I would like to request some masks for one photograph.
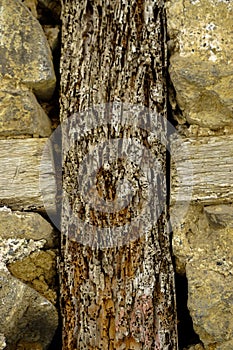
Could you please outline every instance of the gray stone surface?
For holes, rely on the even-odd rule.
[[[44,33],[39,23],[24,4],[16,0],[0,0],[0,24],[1,22],[0,31],[1,42],[0,55],[0,78],[9,78],[23,83],[34,90],[37,96],[42,99],[50,99],[54,91],[56,80],[53,65],[51,51]]]
[[[26,135],[28,136],[47,137],[51,134],[51,124],[50,120],[42,108],[37,101],[31,90],[27,87],[21,84],[21,86],[13,80],[6,80],[2,79],[0,89],[0,137]]]
[[[43,350],[47,349],[52,339],[58,324],[58,316],[55,307],[46,299],[34,290],[4,271],[0,271],[0,298],[1,302],[0,307],[0,328],[6,339],[7,349],[12,350],[14,349],[18,341],[33,342],[39,342],[42,346]]]

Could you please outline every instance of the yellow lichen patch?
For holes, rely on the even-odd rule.
[[[14,276],[18,278],[24,282],[28,284],[39,292],[49,300],[55,304],[57,295],[54,289],[55,282],[56,268],[56,254],[52,251],[39,251],[33,253],[29,256],[20,261],[17,261],[8,265],[8,268],[12,274]]]

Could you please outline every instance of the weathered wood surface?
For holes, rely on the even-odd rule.
[[[56,186],[54,173],[52,163],[51,152],[44,152],[44,149],[47,139],[33,138],[28,139],[12,139],[0,140],[0,206],[8,206],[15,210],[44,210],[44,200],[48,208],[55,210],[55,204]],[[40,180],[40,174],[44,173]],[[43,186],[43,195],[41,190]],[[42,154],[44,155],[42,161]]]
[[[173,157],[171,172],[171,201],[173,204],[177,202],[185,202],[190,200],[195,201],[199,201],[205,204],[231,203],[233,200],[233,135],[228,135],[224,136],[217,136],[183,139],[182,142],[175,140],[171,141],[171,145]],[[179,197],[176,196],[179,192]],[[185,147],[185,152],[183,146]]]
[[[175,305],[174,300],[174,279],[167,222],[167,209],[165,204],[157,222],[147,230],[147,225],[151,223],[159,208],[161,197],[166,196],[166,182],[164,177],[157,176],[156,169],[151,174],[152,181],[156,182],[160,192],[149,194],[150,200],[156,202],[156,208],[149,207],[142,220],[143,224],[139,220],[131,237],[126,229],[118,243],[112,232],[121,232],[120,228],[128,227],[124,224],[133,214],[132,202],[124,211],[106,213],[89,206],[88,201],[93,200],[92,204],[99,199],[98,195],[108,203],[115,200],[117,183],[123,181],[122,173],[129,176],[140,202],[141,185],[140,170],[137,175],[134,166],[120,157],[119,148],[110,147],[113,158],[98,170],[96,187],[87,199],[81,191],[83,187],[77,179],[80,174],[81,165],[86,155],[108,140],[135,139],[139,145],[148,149],[156,157],[165,175],[166,171],[166,147],[154,139],[161,137],[166,139],[166,116],[167,112],[166,79],[166,48],[164,3],[151,0],[129,0],[95,1],[63,0],[62,14],[63,26],[61,69],[61,119],[64,124],[69,117],[76,115],[63,129],[64,164],[63,187],[66,193],[63,199],[62,220],[61,300],[63,324],[63,350],[108,350],[125,349],[150,350],[175,350],[177,346]],[[120,123],[116,110],[109,110],[112,118],[108,119],[108,125],[103,126],[104,120],[97,107],[87,115],[77,115],[82,111],[93,106],[106,104],[113,101],[124,102],[127,110],[127,104],[144,106],[155,112],[153,117],[156,133],[152,136],[147,133]],[[92,169],[84,166],[86,173],[81,180],[91,178]],[[92,164],[100,163],[101,152],[97,152]],[[132,107],[128,106],[128,114],[132,113]],[[132,230],[129,219],[128,228]],[[102,122],[96,124],[96,119]],[[115,124],[111,125],[113,119]],[[84,137],[80,136],[84,132]]]

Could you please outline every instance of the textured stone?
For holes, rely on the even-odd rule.
[[[42,99],[50,99],[54,91],[56,80],[53,67],[51,51],[44,33],[39,23],[23,3],[15,0],[0,0],[0,20],[1,24],[0,31],[1,40],[0,57],[0,78],[11,78],[24,84],[33,89],[37,96]]]
[[[52,339],[58,324],[58,316],[55,307],[46,299],[33,289],[13,277],[8,273],[1,271],[0,286],[0,299],[2,302],[0,305],[0,324],[1,332],[5,335],[8,350],[13,350],[20,340],[25,342],[32,343],[37,342],[41,344],[43,350],[47,349]]]
[[[33,16],[37,18],[38,14],[37,13],[37,8],[38,0],[21,0],[24,4],[29,9],[33,15]]]
[[[200,205],[190,205],[186,215],[183,217],[181,222],[177,223],[175,228],[173,231],[173,236],[172,245],[173,253],[175,257],[176,267],[176,271],[180,274],[185,274],[186,268],[186,264],[194,255],[196,250],[203,245],[201,241],[206,239],[201,231],[208,232],[209,228],[208,220],[203,214],[203,207]]]
[[[213,226],[228,227],[228,226],[232,228],[233,226],[233,205],[217,205],[215,206],[209,206],[204,208],[204,210],[209,220]]]
[[[46,247],[51,247],[55,245],[56,236],[53,228],[42,216],[37,213],[21,212],[16,211],[16,212],[11,211],[10,209],[5,207],[0,209],[0,237],[4,239],[11,238],[17,238],[29,240],[31,239],[36,241],[41,240],[46,240]]]
[[[214,254],[211,256],[200,255],[195,257],[192,261],[188,262],[186,268],[189,289],[188,305],[193,322],[194,328],[202,341],[206,350],[233,349],[233,303],[232,299],[233,281],[232,275],[233,271],[232,267],[228,270],[227,261],[221,255],[215,258]]]
[[[203,344],[194,344],[196,345],[192,345],[187,348],[183,349],[184,350],[204,350],[203,346],[201,345]]]
[[[50,47],[53,52],[58,46],[59,42],[60,31],[60,27],[58,25],[54,26],[50,25],[43,25],[43,29],[45,33],[47,39]]]
[[[0,333],[0,350],[4,350],[6,346],[5,337],[4,335]]]
[[[44,247],[45,243],[45,241],[43,240],[37,241],[22,239],[13,238],[11,239],[4,239],[0,238],[0,270],[4,270],[7,271],[6,265],[16,261],[22,260],[23,259],[32,253],[32,252],[37,251]]]
[[[19,279],[28,284],[36,290],[54,304],[55,304],[57,296],[54,288],[55,284],[56,268],[56,254],[52,251],[37,251],[20,261],[13,262],[7,266],[12,275]]]
[[[0,90],[0,136],[10,136],[12,137],[22,135],[48,137],[51,133],[51,123],[44,111],[37,101],[33,93],[25,86],[17,84],[11,80],[2,80]]]
[[[174,230],[173,239],[173,251],[176,258],[176,266],[179,273],[186,273],[188,281],[188,305],[193,322],[194,328],[203,343],[206,350],[215,350],[229,349],[233,348],[233,304],[232,300],[233,280],[233,231],[232,227],[220,225],[213,225],[212,217],[208,214],[217,211],[217,206],[210,206],[203,208],[203,205],[191,205],[186,216],[180,224],[180,227]]]
[[[20,341],[17,343],[17,347],[16,350],[43,350],[43,348],[41,344],[37,342],[30,342]]]
[[[178,117],[179,122],[184,123],[196,124],[205,127],[215,129],[233,124],[233,64],[232,60],[233,40],[231,33],[233,10],[232,2],[215,0],[192,1],[186,0],[172,0],[167,3],[168,31],[170,38],[171,53],[170,66],[170,76],[176,92],[176,99],[183,115]]]

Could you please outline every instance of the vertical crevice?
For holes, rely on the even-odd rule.
[[[181,276],[183,275],[176,274],[175,280],[176,290],[177,309],[178,325],[178,338],[179,350],[182,350],[190,345],[192,345],[200,343],[200,340],[198,336],[195,332],[193,327],[193,323],[187,306],[188,296],[188,284],[186,276]]]

